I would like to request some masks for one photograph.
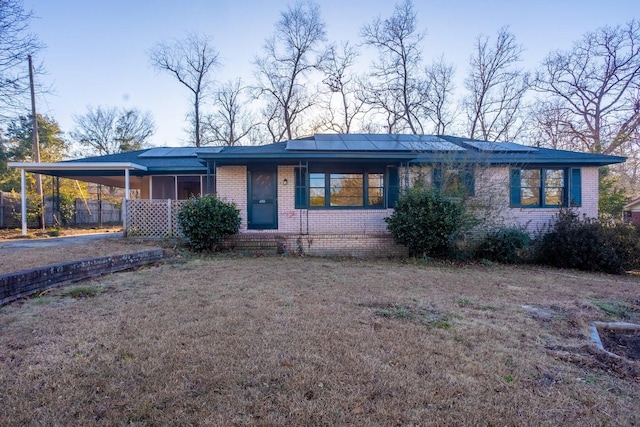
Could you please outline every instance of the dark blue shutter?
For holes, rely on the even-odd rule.
[[[296,167],[294,170],[295,192],[295,209],[304,209],[308,207],[307,200],[307,169],[303,168]]]
[[[433,187],[439,190],[442,190],[443,180],[443,170],[442,166],[434,166],[433,170],[432,181],[433,183]]]
[[[510,169],[510,205],[513,207],[521,207],[521,169]]]
[[[581,206],[581,168],[571,168],[570,171],[570,189],[569,196],[570,206]]]
[[[388,167],[387,170],[388,181],[387,192],[387,208],[394,208],[397,200],[399,192],[399,168],[395,167]]]

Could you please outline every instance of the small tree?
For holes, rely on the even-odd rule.
[[[398,198],[393,214],[385,219],[388,228],[397,243],[408,246],[410,256],[441,256],[446,254],[455,236],[461,229],[464,223],[464,209],[462,203],[446,197],[437,190],[418,185],[409,189]]]
[[[216,250],[218,245],[223,238],[238,233],[241,221],[240,216],[240,212],[234,203],[227,203],[219,199],[214,195],[208,195],[201,197],[195,197],[188,199],[178,212],[178,224],[184,236],[188,239],[188,243],[191,248],[196,251],[203,251]]]

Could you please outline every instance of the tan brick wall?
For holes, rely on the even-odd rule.
[[[385,218],[392,214],[392,210],[362,209],[303,210],[295,209],[294,204],[295,189],[294,166],[279,166],[277,171],[278,213],[278,230],[256,231],[260,233],[279,233],[341,235],[371,235],[387,233]],[[478,214],[490,224],[497,226],[514,224],[523,226],[532,232],[539,230],[553,219],[559,210],[552,208],[510,208],[509,203],[509,167],[496,167],[476,170],[476,196],[469,201],[476,207]],[[221,166],[217,172],[217,186],[219,196],[224,200],[235,202],[241,212],[242,221],[241,232],[247,232],[247,169],[243,166]],[[582,168],[582,206],[576,210],[590,217],[597,217],[598,209],[598,167]]]

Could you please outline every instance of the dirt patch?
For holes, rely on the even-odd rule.
[[[640,361],[640,325],[639,328],[635,330],[629,330],[614,328],[598,328],[599,336],[603,346],[606,350],[619,356],[631,360]]]

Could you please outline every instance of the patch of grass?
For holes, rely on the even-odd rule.
[[[378,316],[382,317],[407,320],[413,320],[424,324],[428,324],[443,329],[448,329],[452,327],[450,320],[451,316],[440,313],[434,310],[421,308],[413,305],[405,305],[391,304],[375,305],[375,304],[369,307],[375,308],[375,312]]]
[[[639,309],[628,303],[623,301],[605,300],[593,300],[593,304],[601,310],[610,315],[618,319],[625,320],[629,320],[635,318],[638,314]]]
[[[91,285],[81,285],[77,286],[66,288],[62,291],[62,295],[73,298],[87,298],[96,296],[101,291],[98,287]]]

